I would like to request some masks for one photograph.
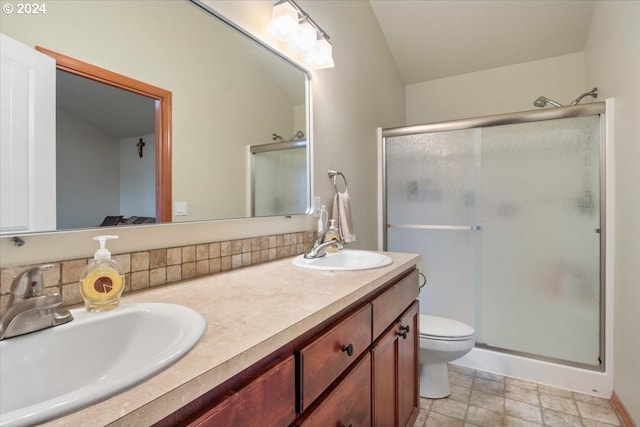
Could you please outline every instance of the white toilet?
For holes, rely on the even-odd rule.
[[[449,383],[447,363],[462,357],[474,347],[474,330],[471,326],[456,320],[435,316],[420,314],[419,319],[420,336],[419,367],[420,395],[429,398],[442,398],[447,396],[451,393]]]

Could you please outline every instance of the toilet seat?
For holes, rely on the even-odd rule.
[[[474,329],[465,323],[452,319],[435,316],[420,314],[419,321],[420,338],[444,341],[463,341],[473,338],[474,334]]]

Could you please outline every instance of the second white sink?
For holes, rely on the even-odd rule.
[[[70,323],[6,340],[0,341],[0,426],[5,427],[37,424],[84,407],[113,395],[145,380],[170,366],[187,353],[201,338],[206,328],[206,321],[200,314],[189,308],[180,305],[159,303],[142,303],[138,304],[123,304],[115,310],[101,313],[89,313],[82,309],[70,310],[75,319]]]
[[[302,254],[293,260],[293,264],[298,267],[309,269],[318,270],[346,271],[355,270],[363,270],[383,267],[392,264],[393,260],[386,255],[375,252],[356,250],[343,250],[333,253],[328,253],[324,256],[319,258],[307,259]]]

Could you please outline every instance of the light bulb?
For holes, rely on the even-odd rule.
[[[310,23],[305,21],[299,24],[297,28],[296,34],[289,39],[289,47],[292,51],[297,53],[301,55],[305,55],[308,51],[312,49],[316,41],[316,30]]]
[[[332,46],[326,38],[321,39],[316,41],[314,47],[308,52],[306,56],[306,60],[310,67],[317,69],[328,68],[333,68],[335,65],[332,55]]]
[[[298,14],[295,8],[289,2],[284,2],[278,4],[273,7],[272,15],[272,19],[268,27],[268,31],[277,38],[283,41],[288,41],[296,31],[298,26]]]

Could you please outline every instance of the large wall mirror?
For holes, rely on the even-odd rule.
[[[47,4],[46,14],[40,16],[2,15],[2,33],[30,47],[39,47],[169,92],[171,105],[168,141],[170,152],[170,200],[160,203],[157,182],[163,178],[156,159],[163,154],[156,149],[158,100],[99,83],[59,69],[56,76],[58,89],[56,142],[57,184],[57,231],[126,223],[132,218],[178,222],[264,216],[304,214],[308,209],[310,197],[309,95],[309,74],[216,16],[201,0],[119,2],[95,0],[82,2],[61,0]],[[99,149],[90,144],[103,141]],[[83,116],[95,110],[93,118]],[[168,205],[163,214],[159,205]]]

